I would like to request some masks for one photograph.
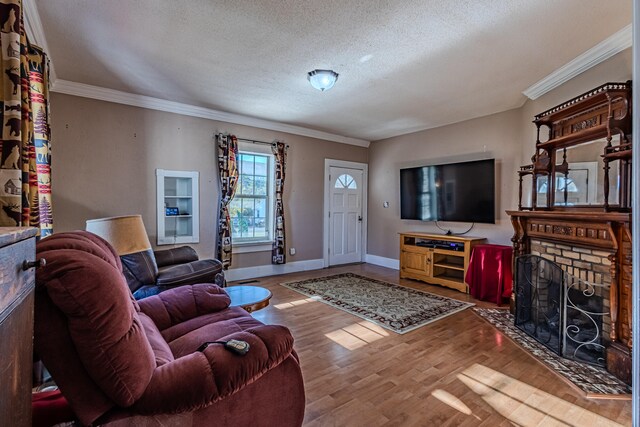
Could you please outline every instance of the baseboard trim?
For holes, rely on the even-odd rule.
[[[305,271],[315,270],[324,268],[324,259],[314,259],[312,260],[296,261],[278,265],[273,264],[239,268],[227,270],[225,273],[225,277],[228,282],[284,274]]]
[[[399,270],[399,260],[388,258],[370,254],[366,254],[365,258],[365,262],[371,264],[389,268]]]

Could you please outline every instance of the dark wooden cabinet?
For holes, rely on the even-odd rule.
[[[35,279],[34,268],[24,265],[24,261],[33,262],[35,257],[35,242],[36,228],[10,228],[0,228],[0,426],[31,426],[31,399],[33,343],[33,312]]]

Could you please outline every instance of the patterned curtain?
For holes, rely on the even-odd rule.
[[[221,184],[220,193],[220,205],[218,229],[218,259],[222,262],[224,270],[228,269],[232,261],[232,244],[231,221],[228,206],[235,194],[239,176],[237,161],[238,151],[238,144],[236,136],[230,135],[217,134],[216,137],[218,149],[218,164]]]
[[[28,43],[24,30],[21,0],[1,0],[0,5],[0,59],[3,71],[0,89],[0,118],[3,124],[0,144],[0,226],[31,226],[40,228],[40,236],[44,237],[52,233],[51,183],[50,176],[50,137],[48,96],[48,59],[42,50]]]
[[[275,159],[275,232],[272,253],[272,264],[286,264],[286,259],[285,228],[285,223],[283,197],[285,176],[285,169],[288,145],[281,142],[276,142],[271,146]]]

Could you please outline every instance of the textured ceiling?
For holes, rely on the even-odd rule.
[[[319,0],[222,1],[200,0],[178,1],[144,0],[36,0],[57,78],[316,129],[371,141],[519,107],[525,101],[521,91],[631,22],[631,0]],[[316,68],[331,68],[341,74],[333,90],[322,93],[309,86],[305,73]]]

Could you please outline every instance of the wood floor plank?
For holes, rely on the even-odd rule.
[[[273,294],[270,306],[252,314],[265,323],[281,324],[290,328],[295,339],[295,348],[300,357],[307,400],[304,426],[456,426],[567,425],[583,426],[612,424],[631,425],[631,401],[587,399],[582,393],[570,386],[497,330],[469,310],[455,314],[402,335],[389,331],[279,285],[279,283],[350,272],[474,303],[482,307],[496,307],[492,304],[473,300],[468,294],[411,280],[399,279],[398,271],[367,264],[359,264],[258,279],[256,285],[268,288]]]

